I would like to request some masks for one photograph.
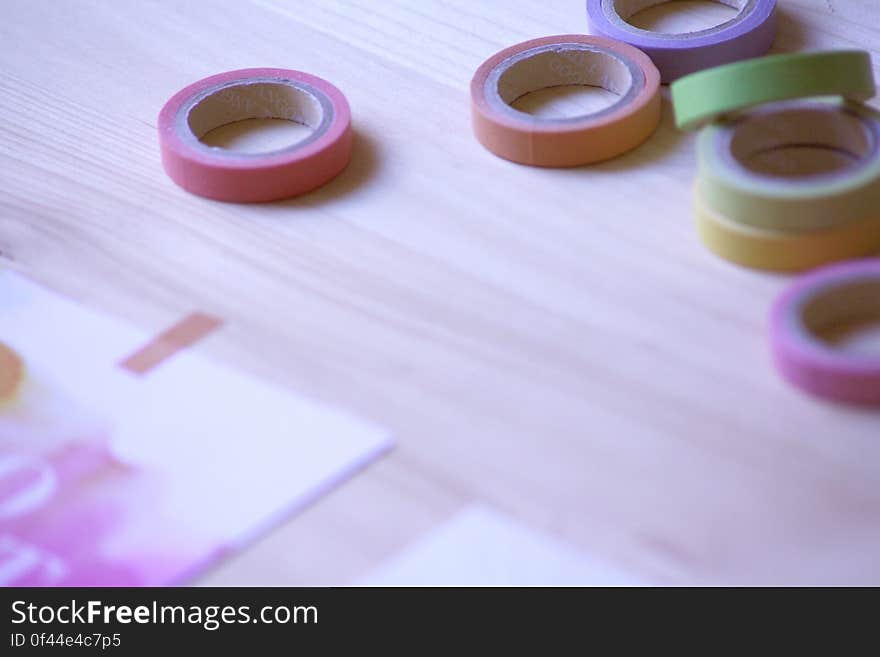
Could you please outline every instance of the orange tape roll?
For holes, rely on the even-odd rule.
[[[643,143],[657,128],[661,115],[660,78],[658,70],[645,54],[632,46],[605,38],[580,35],[561,35],[530,40],[505,49],[491,57],[479,67],[471,83],[473,129],[478,141],[499,157],[523,164],[550,167],[568,167],[598,162],[616,157]],[[610,106],[597,112],[568,118],[540,118],[513,108],[511,103],[528,92],[562,85],[581,85],[601,87],[619,95],[619,99]]]

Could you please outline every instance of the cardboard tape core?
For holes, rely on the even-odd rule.
[[[619,28],[631,31],[643,32],[647,31],[633,25],[628,21],[638,13],[646,9],[675,0],[603,0],[602,8],[607,20]],[[755,0],[713,0],[713,2],[730,7],[738,12],[736,16],[729,20],[722,23],[703,30],[666,35],[660,32],[649,31],[653,35],[659,37],[666,36],[679,39],[691,35],[705,35],[729,28],[732,24],[742,21],[755,4]]]
[[[314,128],[320,125],[323,111],[319,100],[299,87],[276,82],[247,82],[216,90],[202,98],[191,108],[188,118],[188,125],[197,138],[201,139],[206,134],[216,128],[246,119],[261,118],[285,119]]]
[[[333,116],[332,107],[327,99],[315,89],[299,81],[270,79],[242,79],[215,86],[199,94],[181,109],[177,122],[182,138],[197,142],[202,147],[220,151],[201,142],[203,137],[216,128],[247,119],[283,119],[307,126],[313,130],[311,135],[285,148],[300,148],[321,136],[331,124]],[[247,156],[247,153],[229,153],[235,156]]]
[[[800,319],[805,330],[811,335],[826,343],[833,343],[835,338],[853,329],[873,324],[880,324],[880,277],[872,279],[856,279],[829,287],[814,294],[805,300],[800,307]]]
[[[559,121],[580,120],[585,116],[593,117],[609,112],[638,94],[644,87],[644,75],[634,62],[627,61],[620,56],[597,46],[575,43],[560,43],[531,49],[512,56],[499,63],[487,78],[485,92],[488,102],[503,113],[513,112],[521,119],[537,121]],[[599,87],[621,96],[614,104],[599,111],[560,119],[537,118],[513,108],[512,103],[528,93],[542,89],[571,85]]]
[[[750,172],[762,175],[797,178],[840,173],[870,159],[877,151],[878,140],[876,126],[860,116],[845,109],[829,107],[786,107],[761,111],[740,121],[729,131],[721,145],[725,154]]]

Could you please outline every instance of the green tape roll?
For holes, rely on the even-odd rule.
[[[764,230],[798,232],[826,230],[880,214],[880,114],[864,105],[842,101],[802,101],[761,108],[737,120],[712,124],[701,131],[697,142],[699,195],[708,206],[730,220]],[[836,158],[837,169],[820,173],[754,168],[756,159],[765,165],[768,158],[777,165],[813,163],[805,154]],[[792,158],[791,147],[811,149]]]
[[[721,66],[691,74],[672,83],[671,92],[677,127],[681,129],[692,129],[729,113],[771,102],[800,98],[827,96],[838,96],[852,100],[867,100],[875,95],[875,87],[870,57],[866,51],[835,51],[827,52],[774,55]]]

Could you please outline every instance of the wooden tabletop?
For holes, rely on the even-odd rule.
[[[583,0],[428,0],[236,0],[196,2],[5,0],[0,14],[0,263],[77,300],[157,332],[193,309],[225,317],[228,327],[200,349],[211,357],[308,396],[344,407],[391,428],[398,446],[390,455],[200,580],[207,584],[349,584],[470,502],[480,501],[653,581],[675,583],[880,583],[880,413],[845,408],[809,399],[781,381],[769,360],[765,325],[769,304],[792,278],[742,269],[714,257],[697,241],[690,201],[695,171],[694,136],[675,131],[666,95],[663,125],[643,147],[610,163],[568,170],[544,170],[507,163],[484,150],[470,134],[468,82],[479,63],[502,47],[537,36],[587,31]],[[160,165],[155,127],[158,110],[177,89],[210,74],[254,65],[301,69],[330,80],[347,94],[357,135],[352,163],[336,181],[297,200],[253,206],[216,203],[186,194],[167,178]],[[841,48],[868,48],[880,73],[880,5],[874,0],[781,0],[777,51]]]

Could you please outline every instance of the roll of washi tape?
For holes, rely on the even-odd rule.
[[[159,116],[159,137],[163,166],[173,181],[191,193],[222,201],[260,202],[292,197],[315,189],[338,175],[350,161],[352,142],[349,106],[343,94],[330,83],[309,74],[285,69],[257,68],[233,71],[208,77],[181,90],[166,103]],[[220,126],[250,118],[274,118],[291,120],[312,127],[312,133],[301,141],[285,148],[265,153],[239,153],[209,146],[199,141],[205,134]]]
[[[698,183],[701,198],[709,207],[730,220],[774,231],[803,231],[822,230],[880,215],[880,114],[861,104],[814,101],[782,104],[758,109],[737,121],[716,123],[705,128],[699,136],[697,147],[699,164]]]
[[[5,344],[0,343],[0,404],[10,400],[15,397],[18,390],[24,378],[24,363],[18,354]]]
[[[880,259],[869,259],[840,264],[818,270],[804,276],[783,293],[773,306],[770,318],[771,347],[775,363],[784,377],[796,386],[815,395],[838,401],[865,404],[880,404],[880,354],[850,353],[834,346],[831,335],[846,329],[872,322],[880,322]]]
[[[660,71],[663,82],[667,83],[697,71],[764,54],[771,46],[776,34],[775,0],[716,0],[721,4],[727,5],[737,10],[737,15],[730,20],[714,27],[697,31],[674,34],[659,33],[635,27],[627,21],[639,11],[663,3],[668,0],[587,0],[588,23],[594,32],[610,38],[626,42],[646,52]]]
[[[659,125],[661,108],[659,73],[646,55],[633,47],[604,38],[579,35],[564,35],[535,39],[507,48],[492,56],[478,68],[471,83],[473,129],[478,140],[489,150],[500,157],[519,163],[538,166],[565,167],[597,162],[618,156],[644,142]],[[567,118],[540,118],[513,108],[510,104],[530,91],[562,85],[585,85],[602,87],[621,96],[614,104],[598,112]]]
[[[862,51],[833,51],[825,52],[775,55],[722,66],[692,74],[672,83],[671,92],[677,127],[684,129],[692,129],[729,113],[744,110],[766,103],[799,98],[834,96],[860,101],[870,99],[876,92],[869,53]]]
[[[706,246],[717,255],[735,264],[758,269],[785,272],[796,272],[839,261],[880,253],[880,207],[875,208],[872,217],[829,229],[804,233],[766,230],[732,221],[710,208],[698,195],[695,201],[695,214],[698,234]]]

